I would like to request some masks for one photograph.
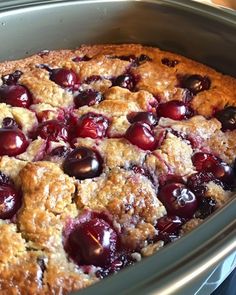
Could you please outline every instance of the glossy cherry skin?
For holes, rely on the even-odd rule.
[[[226,108],[222,110],[217,112],[215,115],[216,118],[220,121],[222,125],[222,129],[223,131],[230,130],[235,130],[236,128],[236,107],[230,106],[232,107],[226,107]]]
[[[183,120],[189,117],[190,113],[190,111],[188,107],[184,102],[175,100],[173,100],[168,102],[159,104],[156,111],[158,117],[163,117],[170,118],[174,120]]]
[[[55,120],[48,120],[50,121],[46,121],[39,124],[35,132],[35,137],[39,136],[44,139],[46,139],[52,141],[57,141],[57,142],[61,140],[64,141],[68,141],[68,133],[67,126],[62,122]]]
[[[89,90],[80,91],[74,99],[75,106],[78,108],[86,105],[89,106],[91,106],[97,104],[102,101],[102,94],[99,92],[95,91],[91,89],[87,89]]]
[[[28,146],[28,142],[23,132],[17,128],[15,129],[1,128],[0,131],[0,156],[6,155],[11,156],[15,156],[20,154],[24,152]]]
[[[156,227],[159,231],[169,233],[177,233],[179,229],[180,229],[183,223],[183,221],[180,217],[176,216],[166,215],[158,220]]]
[[[198,205],[198,202],[196,197],[192,191],[187,188],[184,184],[180,183],[171,183],[162,187],[159,193],[159,198],[163,204],[166,208],[168,214],[172,215],[176,215],[180,217],[187,218],[191,218],[194,214],[197,209]]]
[[[16,122],[13,118],[7,117],[5,117],[2,122],[2,128],[19,128],[18,124]]]
[[[63,165],[64,172],[71,176],[81,180],[89,178],[93,178],[99,176],[102,172],[102,161],[99,155],[92,150],[88,148],[84,147],[78,147],[73,150],[66,158]]]
[[[168,58],[163,58],[161,61],[163,65],[167,66],[171,68],[175,67],[179,62],[178,60],[172,60]]]
[[[129,73],[121,75],[114,79],[112,85],[114,86],[118,86],[124,88],[125,88],[131,91],[135,91],[136,86],[137,82],[137,80],[133,74]]]
[[[72,254],[75,258],[77,263],[80,264],[92,265],[99,266],[103,267],[110,264],[114,257],[117,247],[117,242],[118,238],[116,233],[114,230],[104,219],[95,218],[91,220],[81,224],[70,234],[68,242],[73,253]]]
[[[204,77],[200,75],[191,75],[184,77],[184,78],[181,84],[182,87],[188,89],[191,93],[195,95],[200,92],[206,90],[208,90],[210,87],[211,83],[208,77]]]
[[[154,150],[156,146],[156,141],[153,132],[148,124],[139,122],[134,122],[127,130],[125,136],[125,138],[131,142],[133,144],[144,150]]]
[[[78,81],[77,82],[77,77],[75,73],[71,70],[62,68],[57,68],[59,69],[52,69],[50,75],[50,79],[56,83],[57,84],[64,88],[73,88]]]
[[[91,113],[87,113],[79,118],[76,128],[75,133],[77,137],[81,137],[85,138],[88,137],[96,139],[97,138],[102,138],[106,136],[108,127],[109,127],[109,123],[108,119],[103,116],[99,114]]]
[[[232,167],[227,164],[211,154],[207,153],[199,152],[200,153],[195,153],[192,158],[193,164],[196,168],[197,171],[204,172],[211,172],[215,177],[216,178],[225,183],[229,185],[233,183],[235,179],[235,175]]]
[[[153,126],[157,125],[157,118],[155,114],[151,112],[137,112],[139,113],[135,113],[128,115],[128,119],[130,123],[141,122],[145,123],[151,126]]]
[[[32,97],[28,89],[25,87],[21,85],[17,84],[18,85],[2,85],[0,88],[0,102],[3,103],[10,104],[11,106],[27,108],[31,105],[32,101]]]
[[[16,71],[10,74],[6,75],[2,77],[3,84],[10,85],[17,84],[17,83],[19,79],[23,73],[21,71],[17,70]]]
[[[55,148],[50,152],[49,156],[56,157],[64,158],[70,153],[70,149],[68,147],[64,146],[60,146]]]
[[[0,219],[9,219],[13,217],[21,206],[21,197],[19,193],[11,186],[6,184],[0,184]]]

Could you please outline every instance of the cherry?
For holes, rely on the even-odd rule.
[[[16,122],[13,118],[7,117],[5,117],[2,122],[2,128],[19,128],[18,124]]]
[[[213,198],[207,197],[203,197],[200,202],[199,207],[196,213],[195,212],[195,217],[198,218],[204,219],[210,215],[214,212],[216,208],[216,202]]]
[[[130,254],[128,253],[121,253],[116,259],[110,263],[108,267],[99,269],[100,270],[96,271],[96,276],[101,279],[106,277],[109,275],[117,272],[124,268],[124,267],[129,266],[134,264],[134,260]]]
[[[187,185],[194,193],[197,197],[201,197],[200,198],[204,196],[206,191],[206,184],[210,182],[210,181],[214,181],[216,183],[220,185],[222,185],[220,181],[216,179],[216,177],[210,172],[199,172],[194,174],[193,174],[188,178]]]
[[[113,78],[112,85],[113,86],[118,86],[124,88],[125,88],[131,91],[135,91],[137,82],[137,78],[131,73],[128,73],[121,75],[114,79]]]
[[[0,185],[5,185],[3,184],[8,185],[12,185],[13,183],[11,179],[2,172],[0,170]]]
[[[170,118],[174,120],[181,120],[186,119],[191,115],[191,111],[190,109],[184,102],[176,100],[173,100],[168,102],[159,104],[156,111],[158,117],[165,117]]]
[[[35,137],[39,136],[44,139],[47,139],[51,141],[57,141],[57,142],[61,140],[63,141],[67,141],[68,139],[68,133],[67,126],[62,122],[60,122],[56,120],[50,120],[48,121],[47,121],[40,123],[36,129],[35,133]]]
[[[0,218],[3,219],[9,219],[13,217],[21,206],[21,199],[20,195],[12,186],[5,184],[0,184]]]
[[[11,156],[15,156],[20,154],[24,152],[28,146],[28,142],[23,132],[20,130],[16,128],[15,129],[1,128],[0,131],[0,156],[6,155]]]
[[[80,57],[78,56],[73,58],[72,61],[76,62],[87,61],[91,60],[91,58],[89,58],[89,57],[85,55],[85,56]]]
[[[101,93],[93,90],[92,89],[88,89],[88,90],[81,91],[75,96],[74,101],[76,107],[78,108],[86,105],[89,106],[91,106],[100,103],[102,99],[103,98]]]
[[[222,129],[223,131],[228,130],[235,130],[236,128],[236,107],[230,106],[231,107],[226,107],[226,108],[222,110],[217,112],[215,115],[216,118],[220,121],[222,125]]]
[[[193,164],[196,168],[196,170],[201,172],[205,171],[206,172],[210,172],[218,179],[224,183],[228,185],[230,185],[234,183],[235,179],[235,175],[232,167],[231,167],[220,159],[208,153],[198,152],[193,155],[192,160]]]
[[[64,158],[70,153],[70,149],[68,147],[64,146],[60,146],[55,148],[50,152],[49,156],[56,157]]]
[[[176,216],[167,215],[159,219],[158,220],[156,227],[159,231],[169,233],[178,233],[178,231],[182,225],[183,224],[183,220],[180,217]]]
[[[197,209],[198,205],[198,202],[193,192],[187,188],[184,184],[180,183],[170,183],[161,188],[161,189],[159,193],[159,198],[160,200],[166,208],[167,212],[172,215],[176,215],[185,218],[191,218]]]
[[[94,218],[90,220],[81,224],[71,232],[68,241],[73,257],[78,264],[82,264],[100,266],[105,266],[110,264],[114,258],[117,247],[118,238],[116,233],[114,230],[104,219]]]
[[[147,124],[151,126],[153,126],[157,125],[157,118],[155,114],[151,112],[139,112],[137,113],[130,113],[132,114],[128,115],[128,119],[130,123],[138,122],[142,122]]]
[[[202,91],[207,90],[210,88],[211,83],[208,77],[199,75],[192,75],[188,76],[185,76],[182,81],[181,83],[181,87],[184,88],[186,88],[194,95]]]
[[[91,83],[103,80],[103,77],[99,75],[93,75],[88,77],[83,81],[83,82],[87,84],[91,84]]]
[[[93,113],[87,113],[79,118],[76,128],[75,133],[77,137],[81,137],[86,138],[84,137],[97,138],[102,138],[106,136],[107,131],[109,124],[109,123],[108,119],[103,116],[99,114]]]
[[[52,69],[50,75],[50,79],[56,83],[57,84],[64,88],[69,88],[74,87],[77,83],[77,77],[75,73],[71,70],[62,68],[57,68],[59,69]]]
[[[161,61],[163,65],[165,65],[169,67],[174,67],[180,62],[177,60],[171,60],[168,58],[163,58]]]
[[[31,105],[32,101],[32,97],[29,91],[25,86],[19,85],[2,85],[0,88],[0,102],[3,103],[9,104],[16,107],[20,107],[27,108]]]
[[[23,73],[21,71],[17,70],[11,74],[6,75],[2,77],[3,84],[11,85],[16,84]]]
[[[139,122],[134,122],[127,130],[125,136],[125,138],[131,142],[133,144],[144,150],[154,150],[156,147],[156,141],[153,132],[148,124]]]
[[[64,162],[63,167],[64,170],[69,176],[74,177],[81,180],[89,178],[93,178],[99,176],[102,172],[102,160],[98,154],[92,150],[88,148],[84,147],[77,147],[79,148],[75,148],[72,152],[68,154]]]

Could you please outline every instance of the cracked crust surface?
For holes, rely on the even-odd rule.
[[[184,179],[196,172],[191,159],[193,153],[201,150],[213,153],[229,164],[235,160],[236,148],[236,131],[222,132],[220,122],[212,117],[216,111],[228,106],[236,106],[236,80],[228,76],[219,73],[208,67],[178,55],[155,48],[132,44],[126,45],[105,45],[83,46],[75,50],[54,51],[16,61],[8,61],[0,64],[0,77],[7,75],[17,70],[23,71],[18,83],[27,87],[32,94],[33,102],[29,109],[14,107],[0,102],[0,127],[4,118],[9,117],[14,119],[21,127],[26,136],[41,122],[54,119],[63,121],[71,114],[77,119],[88,112],[102,114],[109,119],[108,137],[100,139],[76,138],[74,145],[92,148],[99,152],[103,159],[104,171],[99,177],[79,181],[65,174],[62,168],[63,159],[52,159],[48,154],[55,146],[69,146],[64,142],[50,142],[40,137],[32,139],[26,151],[15,158],[6,156],[0,157],[0,171],[10,177],[23,194],[22,206],[13,220],[0,222],[0,294],[67,294],[72,291],[81,289],[99,280],[94,273],[85,273],[81,268],[68,258],[63,246],[63,230],[70,219],[74,220],[86,209],[109,212],[123,243],[132,250],[137,257],[149,256],[164,246],[164,241],[148,243],[157,233],[156,224],[159,218],[166,214],[166,209],[157,198],[159,185],[171,173]],[[186,100],[186,90],[178,86],[180,77],[191,74],[206,76],[211,80],[210,90],[200,92],[193,97],[190,103],[196,115],[187,120],[177,121],[161,117],[155,131],[157,137],[160,131],[165,135],[154,151],[143,151],[123,137],[130,124],[126,116],[133,112],[153,111],[157,102],[166,102],[172,100]],[[80,90],[93,89],[102,93],[104,99],[97,105],[74,108],[74,96],[79,93],[64,89],[51,80],[48,71],[38,66],[45,65],[54,69],[61,67],[72,70],[78,75]],[[232,194],[213,182],[207,184],[206,196],[216,200],[218,209],[229,200]],[[138,78],[135,92],[112,84],[113,79],[129,71]],[[181,235],[189,232],[201,223],[201,219],[193,218],[186,222],[181,229]],[[144,54],[150,59],[134,67],[131,62],[119,57],[126,56],[139,57]],[[177,61],[175,67],[169,67],[162,63],[162,58]],[[132,171],[133,166],[142,167],[148,171],[148,175]],[[101,78],[88,82],[88,78],[97,76]],[[189,138],[185,139],[178,134],[184,134]],[[74,61],[76,57],[80,57],[82,61]]]

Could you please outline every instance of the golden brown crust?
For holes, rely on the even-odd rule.
[[[88,274],[69,258],[64,248],[64,230],[69,220],[75,220],[85,209],[108,212],[112,217],[113,224],[125,246],[133,251],[141,250],[132,254],[138,261],[143,256],[149,256],[164,245],[163,241],[149,243],[158,233],[156,225],[159,218],[166,214],[166,209],[158,199],[159,184],[169,175],[180,177],[185,181],[188,176],[196,172],[191,159],[194,152],[202,150],[210,152],[231,165],[235,159],[236,149],[236,130],[223,132],[219,121],[212,117],[215,111],[229,105],[236,106],[236,79],[221,74],[206,66],[181,56],[155,48],[133,44],[109,45],[82,46],[75,50],[62,50],[39,54],[16,61],[7,61],[0,64],[0,77],[10,74],[17,70],[23,71],[18,83],[27,87],[32,95],[33,103],[29,109],[14,107],[0,102],[0,128],[5,117],[13,118],[31,142],[26,151],[16,157],[3,156],[0,160],[0,171],[10,177],[18,188],[22,189],[23,199],[22,205],[13,220],[0,221],[0,294],[6,295],[37,294],[67,294],[71,291],[86,287],[98,280],[95,274],[96,268]],[[53,158],[48,155],[52,149],[58,146],[69,146],[69,142],[57,142],[45,140],[40,137],[32,138],[31,134],[41,121],[56,119],[61,120],[72,114],[76,119],[89,112],[105,115],[109,120],[108,137],[100,139],[76,138],[72,144],[91,148],[99,152],[103,160],[103,173],[98,177],[80,181],[65,174],[62,168],[63,159]],[[156,99],[161,103],[173,100],[186,100],[186,90],[180,87],[181,77],[194,74],[205,76],[210,79],[211,85],[209,90],[200,92],[193,97],[190,103],[196,115],[187,120],[177,121],[161,117],[158,124],[154,129],[156,138],[163,132],[163,139],[154,151],[143,151],[123,137],[130,124],[127,115],[134,112],[155,110]],[[52,69],[61,68],[72,69],[78,76],[80,90],[93,89],[102,93],[103,99],[100,103],[74,109],[74,96],[78,93],[62,88],[51,80],[49,72],[40,65],[46,65]],[[206,197],[214,198],[219,208],[231,197],[232,192],[225,190],[218,184],[211,182],[206,187]],[[135,91],[112,85],[113,79],[129,71],[138,79]],[[201,223],[202,219],[192,218],[182,227],[181,234],[185,234]],[[139,57],[145,54],[149,59],[135,66],[131,66],[131,62],[118,57],[131,56]],[[172,61],[177,61],[174,67],[169,67],[162,63],[163,57]],[[133,171],[133,167],[143,168],[147,170],[147,174]],[[84,61],[74,61],[76,57],[86,57]],[[100,76],[89,83],[85,79]],[[185,139],[177,135],[182,133],[189,138]],[[189,140],[194,138],[195,146]]]

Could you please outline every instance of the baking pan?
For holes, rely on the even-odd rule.
[[[90,44],[101,43],[139,43],[157,46],[186,56],[211,66],[222,72],[232,75],[236,77],[236,14],[232,11],[219,9],[188,1],[161,0],[121,1],[99,1],[0,1],[0,60],[15,59],[27,56],[46,49],[75,48],[84,43]],[[220,273],[222,264],[226,258],[235,261],[236,251],[236,198],[208,219],[203,224],[186,236],[162,249],[154,255],[86,289],[79,292],[80,295],[105,294],[140,294],[209,295],[216,287],[222,277]],[[232,261],[231,269],[235,266]]]

